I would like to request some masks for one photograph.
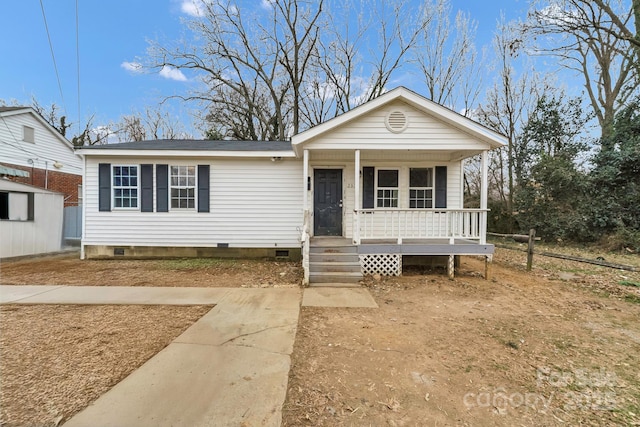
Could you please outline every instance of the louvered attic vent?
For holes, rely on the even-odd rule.
[[[395,133],[399,133],[403,131],[407,128],[408,124],[408,119],[405,113],[401,111],[395,110],[397,111],[391,111],[387,116],[385,120],[385,124],[388,130]]]

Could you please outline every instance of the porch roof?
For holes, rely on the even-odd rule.
[[[507,138],[474,121],[423,97],[403,87],[399,87],[324,123],[293,136],[292,141],[292,147],[299,157],[306,146],[326,136],[342,127],[391,104],[401,102],[423,114],[432,118],[446,126],[470,137],[474,142],[473,146],[468,144],[464,145],[453,144],[445,138],[441,138],[427,130],[421,135],[423,142],[416,144],[415,139],[407,144],[396,142],[382,146],[370,146],[376,150],[412,150],[460,152],[461,158],[476,154],[484,150],[499,148],[507,144]],[[324,144],[322,149],[341,150],[356,148],[350,143],[349,147],[329,142]],[[358,149],[367,149],[366,142],[360,141]],[[398,134],[390,131],[387,137],[397,139]]]

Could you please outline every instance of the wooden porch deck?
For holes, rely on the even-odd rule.
[[[455,239],[452,245],[448,239],[435,239],[403,239],[399,245],[395,239],[363,239],[358,247],[358,254],[369,254],[384,253],[408,255],[492,255],[495,248],[493,244],[480,244],[477,240]]]
[[[432,256],[448,256],[447,269],[449,278],[453,279],[455,271],[455,259],[460,255],[485,257],[485,270],[484,275],[487,280],[490,276],[490,265],[495,248],[493,244],[480,244],[477,240],[455,239],[451,243],[450,239],[439,238],[425,239],[404,239],[400,245],[396,239],[370,239],[362,240],[360,245],[355,245],[351,239],[342,237],[312,237],[309,241],[309,246],[316,249],[329,248],[335,248],[339,250],[348,250],[362,259],[369,257],[384,256],[386,254],[398,257],[405,255]],[[353,252],[351,248],[357,248],[357,252]],[[402,274],[400,266],[400,272],[394,274]],[[364,265],[362,271],[366,271]]]
[[[383,253],[409,255],[493,255],[495,248],[493,244],[479,244],[477,240],[459,239],[455,239],[452,245],[448,239],[443,238],[421,239],[403,239],[402,243],[398,244],[396,239],[363,239],[360,245],[354,245],[351,239],[340,237],[312,237],[310,241],[310,247],[358,246],[358,254],[379,254]]]

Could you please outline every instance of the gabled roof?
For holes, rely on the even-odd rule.
[[[72,151],[74,151],[74,147],[72,143],[68,140],[56,129],[52,126],[38,113],[31,107],[19,106],[14,107],[0,107],[0,116],[5,117],[21,114],[30,114],[34,117],[48,130],[59,140]]]
[[[133,151],[138,151],[140,155],[178,155],[187,156],[202,155],[206,156],[269,157],[296,157],[289,141],[241,141],[235,140],[231,141],[221,140],[149,140],[112,144],[83,146],[80,152],[86,155],[131,155]]]
[[[506,137],[458,113],[432,101],[404,87],[398,87],[372,100],[328,121],[313,127],[292,137],[292,146],[296,153],[300,156],[304,143],[361,117],[374,110],[387,104],[397,101],[401,101],[433,117],[474,137],[480,141],[487,143],[492,148],[498,148],[507,144]]]
[[[17,106],[0,106],[0,113],[5,112],[15,111],[19,110],[28,109],[31,107]]]

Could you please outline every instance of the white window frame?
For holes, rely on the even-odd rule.
[[[24,222],[29,221],[34,221],[34,210],[33,205],[35,201],[34,193],[26,192],[2,190],[0,193],[6,194],[6,206],[7,218],[0,218],[0,221],[20,221]]]
[[[169,165],[169,211],[197,211],[198,204],[197,196],[198,198],[198,167],[195,165],[173,164],[175,165]],[[193,207],[173,207],[173,189],[183,190],[187,190],[191,188],[193,189]],[[177,186],[173,184],[173,168],[193,168],[193,174],[194,182],[193,186],[187,184],[182,186],[179,182]],[[188,179],[190,175],[183,175],[179,172],[177,177],[179,179],[184,177]],[[188,201],[190,199],[188,196],[184,199]],[[178,200],[180,200],[179,196]]]
[[[35,128],[31,126],[25,125],[24,124],[22,128],[23,132],[23,141],[26,142],[31,143],[35,143]]]
[[[376,209],[396,209],[400,207],[400,168],[394,167],[376,167],[375,170],[375,205],[374,205]],[[378,181],[379,175],[379,171],[396,171],[398,180],[398,187],[379,187]],[[384,197],[380,198],[378,194],[379,190],[388,191],[394,191],[395,189],[396,195],[395,199],[396,203],[396,206],[379,206],[379,200],[394,200],[394,197]]]
[[[411,209],[432,209],[435,203],[435,167],[409,167],[409,177],[408,207]],[[431,187],[411,187],[411,169],[425,169],[430,170],[431,180]],[[413,190],[420,191],[426,191],[431,190],[431,206],[419,207],[412,207],[411,204],[412,200],[411,193]],[[420,198],[415,201],[421,200],[426,202],[429,198]]]
[[[140,210],[140,167],[136,164],[118,164],[112,165],[111,172],[111,198],[114,210],[128,210],[133,211]],[[116,168],[136,168],[136,185],[127,185],[127,186],[115,184],[116,174]],[[136,193],[135,200],[136,206],[117,206],[116,199],[117,201],[116,192],[118,189],[123,190],[128,190],[130,191],[135,189]],[[129,195],[128,199],[130,203],[133,198]],[[120,196],[121,201],[125,199]],[[131,178],[130,174],[127,178]]]

